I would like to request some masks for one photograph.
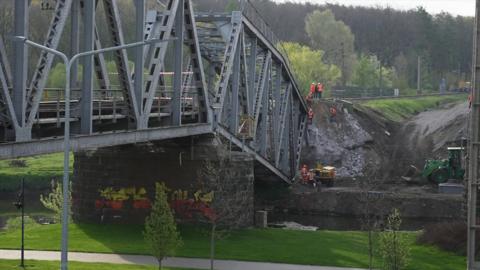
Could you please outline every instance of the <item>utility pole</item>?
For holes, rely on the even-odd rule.
[[[468,143],[468,156],[469,160],[467,185],[468,191],[468,214],[467,261],[467,270],[476,270],[480,269],[480,263],[476,261],[476,230],[480,228],[479,224],[477,224],[477,202],[478,204],[477,195],[480,181],[479,180],[480,175],[479,172],[480,136],[480,93],[479,89],[480,85],[480,53],[479,48],[480,40],[480,36],[478,32],[480,29],[480,22],[479,18],[480,14],[480,0],[476,0],[476,13],[474,37],[473,55],[472,62],[473,66],[472,75],[472,95],[473,97],[470,115],[470,131]]]
[[[417,95],[420,95],[421,93],[421,58],[422,57],[418,56],[417,63]]]
[[[345,68],[345,49],[343,41],[341,44],[341,49],[342,65],[342,86],[344,89],[346,85]]]
[[[379,67],[379,88],[380,96],[383,96],[383,69],[382,64],[380,61],[379,64],[380,62]]]

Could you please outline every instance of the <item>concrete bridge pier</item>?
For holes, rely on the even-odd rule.
[[[224,221],[241,227],[253,225],[253,208],[254,158],[247,153],[229,151],[218,138],[211,136],[199,136],[152,143],[110,147],[89,151],[75,152],[74,173],[72,183],[73,217],[76,221],[87,222],[122,223],[143,223],[145,216],[149,213],[154,197],[156,182],[164,182],[168,188],[168,198],[177,218],[181,222],[203,222],[213,213],[235,212]],[[220,176],[215,177],[205,172],[206,168]]]

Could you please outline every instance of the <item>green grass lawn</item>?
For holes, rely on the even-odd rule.
[[[354,267],[367,267],[368,257],[366,250],[367,244],[367,233],[358,232],[320,231],[315,232],[299,231],[290,231],[279,229],[249,229],[232,232],[227,238],[218,241],[216,255],[220,259],[232,259],[252,261],[265,261],[283,263]],[[141,232],[142,226],[99,225],[83,224],[71,224],[69,246],[71,251],[137,254],[148,254]],[[411,246],[411,261],[408,269],[436,270],[441,269],[455,270],[465,269],[465,261],[464,257],[441,251],[435,247],[416,245],[415,240],[418,233],[403,233]],[[185,245],[177,251],[177,256],[207,258],[209,254],[209,238],[205,230],[188,227],[181,227],[181,233]],[[28,229],[26,233],[26,245],[27,249],[48,250],[59,250],[60,244],[60,225],[47,225]],[[0,232],[0,248],[17,249],[21,232],[17,231]]]
[[[128,265],[113,264],[99,263],[91,263],[69,262],[69,269],[76,270],[109,270],[113,269],[118,270],[149,270],[158,269],[158,267],[154,266]],[[0,260],[0,269],[19,270],[55,270],[59,269],[59,262],[53,261],[41,261],[29,260],[25,261],[25,268],[19,267],[20,261],[18,260]],[[179,268],[165,268],[164,266],[163,270],[191,270],[193,269]]]
[[[42,189],[49,188],[51,179],[56,178],[60,180],[63,173],[63,153],[54,153],[56,154],[43,155],[18,159],[24,161],[26,165],[25,167],[21,167],[12,165],[12,160],[0,160],[0,191],[14,191],[19,188],[21,179],[25,178],[26,186],[30,189]],[[73,154],[70,157],[70,171],[72,171],[73,161]]]
[[[387,99],[372,100],[362,103],[362,105],[378,111],[382,114],[388,119],[394,121],[402,121],[420,112],[433,108],[437,107],[442,104],[457,102],[467,101],[467,94],[463,95],[459,95],[437,96],[418,98],[409,98]]]

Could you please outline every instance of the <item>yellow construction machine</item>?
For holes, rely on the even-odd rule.
[[[335,167],[329,166],[323,166],[323,165],[319,163],[318,162],[316,167],[312,169],[310,169],[310,173],[312,176],[315,183],[321,183],[321,184],[326,186],[327,187],[333,187],[336,173],[336,171]]]

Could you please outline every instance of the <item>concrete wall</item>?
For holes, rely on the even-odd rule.
[[[148,213],[153,199],[155,182],[164,182],[169,189],[168,196],[179,222],[200,222],[213,213],[234,212],[235,218],[232,224],[240,227],[253,225],[253,184],[254,178],[253,157],[244,153],[226,151],[218,139],[209,137],[196,138],[180,139],[153,144],[131,145],[105,148],[92,151],[75,153],[74,172],[72,188],[73,206],[73,218],[78,221],[98,222],[143,223],[145,217]],[[205,168],[206,160],[210,161],[210,166],[215,168],[216,172],[230,177],[219,177],[218,183],[201,173],[202,168]],[[231,222],[225,218],[227,224]]]

